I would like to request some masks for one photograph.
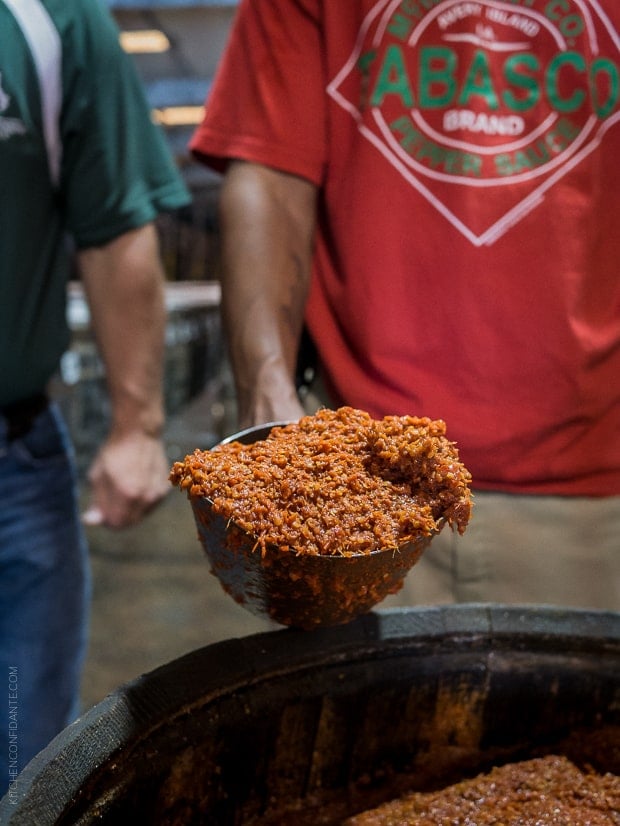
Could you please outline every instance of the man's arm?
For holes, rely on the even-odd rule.
[[[256,164],[234,160],[225,175],[220,198],[220,218],[222,245],[222,267],[223,313],[238,399],[239,425],[243,427],[270,421],[298,419],[304,412],[295,390],[294,373],[310,276],[317,196],[316,187],[306,180]]]
[[[79,266],[90,309],[93,329],[105,366],[112,411],[111,429],[90,469],[91,501],[83,519],[89,524],[105,524],[111,527],[122,527],[137,523],[169,490],[168,478],[169,465],[161,438],[164,421],[162,377],[165,327],[164,280],[159,254],[158,236],[152,223],[119,236],[103,246],[79,252]]]

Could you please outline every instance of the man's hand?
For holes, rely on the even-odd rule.
[[[83,523],[89,526],[103,525],[113,528],[121,528],[136,524],[163,499],[171,488],[168,480],[169,464],[162,441],[158,438],[137,431],[121,436],[111,435],[101,447],[88,473],[88,479],[91,486],[90,503],[83,516]]]

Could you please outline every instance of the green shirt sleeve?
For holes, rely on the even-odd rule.
[[[152,121],[141,83],[131,59],[120,47],[118,28],[98,0],[82,0],[89,12],[69,19],[63,36],[70,37],[71,45],[63,50],[65,55],[63,70],[64,104],[61,121],[63,148],[60,187],[67,227],[79,248],[102,244],[128,230],[153,220],[159,212],[176,208],[188,202],[188,194],[172,158],[162,131]]]

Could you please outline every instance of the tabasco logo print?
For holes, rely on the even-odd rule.
[[[607,131],[620,120],[620,37],[598,0],[467,0],[379,0],[366,17],[349,60],[330,85],[329,94],[356,119],[360,131],[445,218],[475,245],[492,244],[541,201],[546,191],[597,147]]]

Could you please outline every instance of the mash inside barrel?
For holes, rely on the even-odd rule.
[[[377,602],[400,589],[406,574],[436,534],[447,525],[462,533],[469,522],[472,507],[471,474],[460,461],[456,445],[447,438],[445,422],[411,416],[387,416],[379,420],[360,410],[345,406],[336,410],[323,409],[294,423],[273,426],[266,437],[247,444],[233,439],[208,451],[197,450],[172,466],[170,480],[190,498],[202,542],[216,576],[232,597],[253,613],[264,614],[281,623],[304,628],[344,623],[371,609]]]

